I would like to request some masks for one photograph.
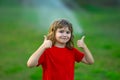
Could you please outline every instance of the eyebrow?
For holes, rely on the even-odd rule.
[[[64,28],[57,28],[60,30],[64,30]],[[68,29],[70,32],[69,28]]]

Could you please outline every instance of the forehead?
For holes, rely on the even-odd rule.
[[[56,29],[59,30],[64,30],[69,31],[71,30],[67,27],[63,27],[61,28]]]

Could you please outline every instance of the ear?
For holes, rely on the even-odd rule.
[[[53,32],[54,31],[53,27],[51,31]]]

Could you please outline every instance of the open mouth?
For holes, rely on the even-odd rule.
[[[63,39],[68,39],[66,38],[60,38]]]
[[[67,38],[60,38],[63,40],[67,41],[69,39]]]

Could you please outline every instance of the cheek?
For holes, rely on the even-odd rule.
[[[56,33],[55,38],[56,40],[59,39],[60,35],[59,33]]]
[[[71,38],[71,34],[67,35],[70,37],[68,38]]]
[[[58,37],[63,36],[63,34],[58,32],[59,33],[56,33],[57,38]]]
[[[59,33],[56,33],[55,37],[57,37],[55,38],[59,37]]]

